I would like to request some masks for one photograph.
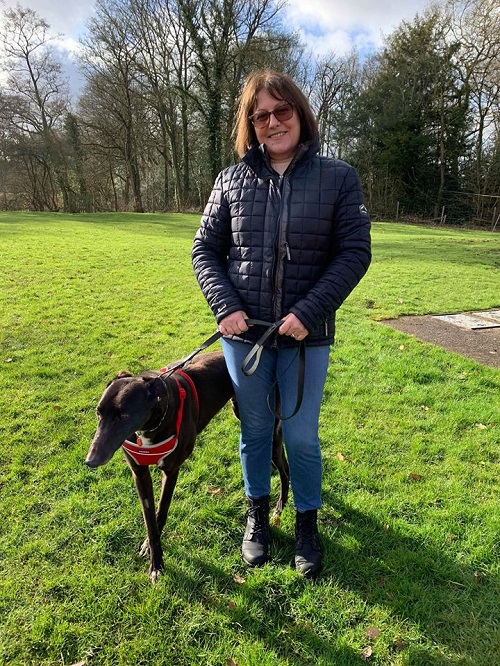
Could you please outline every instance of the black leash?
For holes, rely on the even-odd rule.
[[[279,320],[273,323],[251,318],[245,320],[250,327],[254,325],[266,327],[266,331],[253,346],[249,353],[245,358],[242,365],[242,372],[247,376],[252,375],[258,367],[264,346],[267,341],[279,328],[284,320]],[[290,415],[285,417],[275,412],[270,405],[269,398],[271,392],[277,384],[277,381],[272,385],[267,398],[269,408],[276,418],[283,420],[287,420],[291,418],[299,411],[303,398],[305,370],[305,345],[303,340],[299,342],[299,360],[297,390],[297,399],[295,407],[293,411]],[[198,354],[210,346],[222,337],[222,333],[218,330],[186,357],[170,368],[165,372],[160,377],[169,376],[179,369],[184,367]]]
[[[251,324],[267,326],[267,330],[254,345],[249,353],[244,360],[242,366],[242,372],[247,376],[252,375],[258,367],[263,349],[266,342],[279,328],[284,320],[279,320],[273,324],[256,320],[247,319],[247,323]],[[303,340],[299,342],[299,360],[297,384],[297,398],[295,407],[291,414],[287,416],[278,413],[270,406],[270,396],[273,390],[278,384],[277,379],[270,388],[267,398],[268,407],[275,417],[282,421],[287,420],[296,415],[300,408],[303,400],[305,369],[305,344]],[[248,367],[251,361],[252,365]]]

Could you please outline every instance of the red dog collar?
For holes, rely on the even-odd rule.
[[[161,460],[173,452],[177,448],[179,434],[183,418],[183,409],[187,393],[178,381],[177,383],[180,401],[176,421],[176,433],[158,443],[152,443],[148,440],[137,435],[137,442],[127,440],[122,444],[122,448],[127,452],[138,465],[145,466],[158,464]],[[181,370],[177,370],[176,373],[180,374],[190,385],[197,408],[199,408],[198,396],[193,381],[186,373]],[[165,368],[160,372],[166,372]]]

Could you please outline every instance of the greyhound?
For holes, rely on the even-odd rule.
[[[232,401],[234,414],[239,416],[233,389],[222,351],[201,354],[185,367],[177,361],[161,371],[147,371],[135,376],[125,371],[121,372],[107,385],[97,406],[98,426],[84,463],[93,468],[106,464],[121,446],[131,471],[141,505],[147,536],[140,549],[141,556],[150,556],[149,577],[154,584],[163,569],[163,555],[161,545],[161,532],[166,522],[180,467],[192,453],[197,436],[228,401]],[[280,495],[273,514],[278,517],[287,501],[289,490],[289,470],[283,446],[280,421],[276,418],[274,431],[272,460],[280,475]],[[152,479],[149,469],[150,464],[156,464],[163,473],[160,496],[156,513]]]

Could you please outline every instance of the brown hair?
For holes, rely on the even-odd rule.
[[[273,97],[278,100],[284,100],[293,105],[299,116],[301,128],[301,134],[300,139],[301,143],[309,142],[318,138],[319,134],[316,120],[307,99],[301,90],[289,76],[279,72],[268,70],[262,70],[251,73],[245,81],[239,101],[234,130],[235,148],[240,158],[252,147],[258,144],[256,134],[252,123],[249,117],[255,109],[256,102],[258,93],[264,88]]]

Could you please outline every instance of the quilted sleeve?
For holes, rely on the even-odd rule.
[[[337,310],[366,273],[371,261],[370,219],[364,203],[360,180],[355,169],[343,162],[338,161],[339,192],[335,207],[331,243],[331,260],[320,278],[304,297],[289,309],[299,318],[309,331],[313,331],[325,321],[329,314]]]
[[[244,309],[237,293],[228,279],[227,270],[228,255],[231,243],[231,218],[228,204],[223,192],[224,172],[221,172],[216,181],[204,211],[199,228],[195,236],[192,251],[192,261],[195,274],[203,294],[209,305],[218,323],[226,316],[236,311]]]

